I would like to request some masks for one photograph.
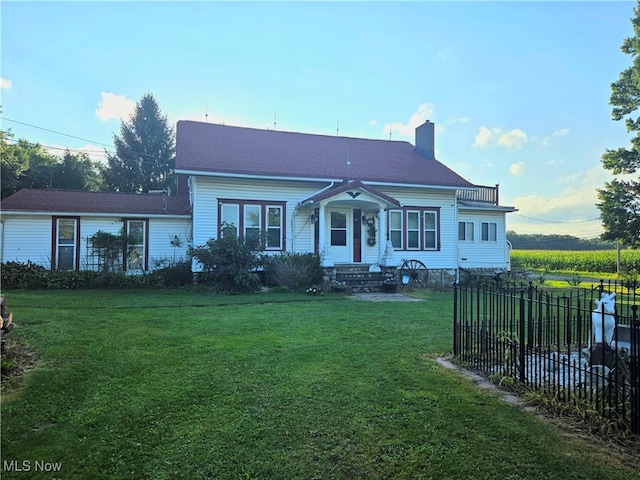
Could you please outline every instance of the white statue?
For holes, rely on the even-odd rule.
[[[597,343],[603,343],[603,317],[604,319],[604,342],[611,345],[615,324],[615,300],[614,300],[616,293],[606,293],[602,292],[600,300],[595,300],[595,307],[592,313],[592,339]],[[603,314],[603,307],[605,313]]]

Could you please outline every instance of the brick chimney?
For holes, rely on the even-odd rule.
[[[417,127],[415,131],[415,148],[416,152],[427,159],[431,160],[435,159],[435,139],[434,130],[435,124],[426,119],[425,123]]]

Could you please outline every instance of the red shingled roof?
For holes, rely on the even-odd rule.
[[[330,136],[236,127],[190,121],[178,121],[176,133],[176,171],[183,173],[201,172],[215,174],[342,180],[347,179],[390,184],[405,184],[465,188],[475,186],[438,161],[426,159],[417,153],[410,142]]]
[[[2,200],[0,204],[1,211],[73,213],[92,213],[126,215],[189,215],[190,211],[189,200],[186,196],[179,197],[173,196],[166,197],[166,204],[162,194],[145,194],[54,190],[23,189]]]

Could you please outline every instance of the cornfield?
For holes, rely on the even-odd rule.
[[[617,252],[613,250],[581,251],[524,250],[512,250],[511,255],[511,264],[513,269],[546,269],[552,271],[560,270],[567,271],[615,273],[617,265]],[[640,250],[621,250],[620,255],[620,262],[621,272],[640,271]]]

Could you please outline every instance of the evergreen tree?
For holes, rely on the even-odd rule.
[[[156,101],[152,94],[146,94],[136,105],[136,109],[129,122],[122,122],[120,136],[114,135],[116,155],[108,154],[108,168],[105,172],[105,179],[108,188],[124,192],[131,192],[168,189],[175,191],[174,157],[175,153],[175,136],[173,128],[169,126],[167,117],[162,114]]]
[[[635,35],[624,39],[621,50],[632,58],[632,65],[621,73],[618,80],[611,85],[610,103],[613,107],[612,118],[616,121],[624,120],[628,132],[636,132],[636,136],[631,141],[631,148],[619,148],[615,150],[607,150],[602,157],[602,165],[614,174],[633,174],[640,169],[640,117],[636,117],[640,102],[640,1],[634,10],[635,16],[631,19]],[[640,248],[640,182],[636,180],[613,179],[605,184],[604,188],[598,190],[598,197],[600,201],[597,205],[601,212],[601,218],[606,232],[601,236],[605,240],[618,240],[632,248]]]

